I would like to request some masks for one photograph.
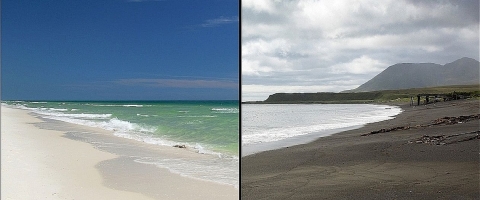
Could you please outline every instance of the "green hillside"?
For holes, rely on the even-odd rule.
[[[371,103],[404,102],[408,103],[410,101],[410,97],[415,97],[419,94],[429,93],[430,94],[450,94],[455,91],[456,93],[476,98],[480,98],[480,85],[457,85],[453,86],[447,86],[424,88],[419,88],[395,90],[388,90],[367,92],[349,93],[278,93],[270,95],[267,100],[260,102],[249,102],[252,103],[270,103],[274,104],[299,103]]]

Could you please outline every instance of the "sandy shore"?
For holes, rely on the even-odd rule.
[[[163,147],[156,145],[149,145],[132,140],[119,138],[104,130],[34,117],[24,110],[1,107],[1,199],[238,199],[239,191],[232,186],[184,177],[153,165],[143,164],[133,161],[137,158],[128,155],[134,151],[138,151],[142,155],[178,157],[195,159],[199,156],[194,153],[169,147]]]
[[[310,143],[256,154],[241,158],[241,199],[480,199],[479,175],[480,171],[479,160],[480,144],[478,134],[480,122],[478,118],[456,123],[441,123],[434,125],[433,121],[443,117],[456,117],[464,115],[478,115],[480,111],[479,100],[460,100],[414,107],[402,106],[404,111],[394,119],[370,124],[358,129],[347,131],[323,138]],[[402,127],[406,129],[373,134],[367,134],[389,128]]]

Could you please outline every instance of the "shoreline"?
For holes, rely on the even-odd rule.
[[[241,158],[248,156],[256,154],[267,151],[272,151],[284,148],[288,148],[292,146],[307,144],[313,142],[318,139],[323,137],[327,137],[336,134],[346,131],[358,129],[366,125],[360,125],[356,126],[353,126],[341,128],[332,129],[328,130],[314,132],[309,134],[296,136],[277,141],[271,142],[260,143],[251,145],[243,146]]]
[[[238,113],[238,109],[228,107],[232,105],[227,105],[224,109],[222,104],[208,105],[214,102],[235,102],[235,100],[172,101],[167,101],[68,101],[2,101],[2,105],[10,108],[27,110],[37,117],[50,120],[50,119],[73,124],[97,128],[108,131],[112,131],[115,136],[139,141],[154,145],[158,145],[172,147],[177,147],[195,151],[200,154],[210,154],[225,157],[238,158],[238,151],[227,149],[222,149],[223,145],[211,144],[207,142],[197,142],[201,140],[186,140],[182,137],[175,139],[176,135],[171,133],[167,134],[157,133],[160,124],[151,124],[151,122],[163,121],[163,119],[146,121],[143,119],[150,119],[159,116],[154,113],[148,114],[148,111],[142,110],[135,111],[126,109],[114,109],[132,107],[139,108],[163,105],[169,105],[164,103],[173,103],[182,102],[188,105],[200,102],[205,103],[211,108],[211,115],[187,116],[178,115],[179,119],[194,117],[218,117],[218,114]],[[124,114],[130,115],[131,114],[136,115],[138,119],[131,119]],[[78,104],[86,104],[86,108],[77,109]],[[179,110],[178,113],[187,113],[191,111]],[[92,110],[92,108],[100,108],[100,113],[96,109]],[[185,123],[192,124],[196,121]],[[112,109],[102,109],[107,107]],[[185,130],[175,130],[181,132]]]
[[[464,115],[479,114],[480,100],[459,100],[419,106],[400,105],[403,111],[393,119],[368,124],[360,128],[343,132],[320,138],[310,143],[264,152],[242,157],[241,170],[241,193],[242,199],[282,198],[293,199],[406,199],[417,198],[430,199],[434,198],[451,199],[465,198],[470,199],[479,199],[479,148],[480,144],[478,139],[462,141],[461,134],[479,131],[479,119],[451,125],[445,125],[416,127],[416,125],[429,124],[436,119],[447,116],[452,117]],[[444,145],[436,145],[417,142],[425,135],[435,136],[442,135],[454,138],[456,143]],[[394,131],[364,136],[360,135],[383,129],[411,126],[408,130]]]
[[[291,137],[276,141],[259,143],[242,146],[241,158],[255,154],[267,151],[277,150],[283,148],[287,148],[298,145],[307,144],[319,139],[320,138],[326,137],[344,132],[361,128],[369,124],[388,120],[392,120],[390,119],[384,119],[380,121],[372,122],[359,125],[352,125],[345,127],[317,131],[302,135],[299,135]],[[399,108],[400,110],[398,114],[389,116],[391,118],[393,118],[402,113],[404,110],[401,105],[395,104],[376,104],[370,103],[364,105],[385,106],[389,106],[388,110],[394,108]],[[299,105],[297,104],[284,104],[287,105]],[[362,105],[360,104],[351,104],[354,105]]]
[[[25,110],[10,108],[2,106],[2,199],[32,199],[29,197],[92,199],[100,198],[107,199],[163,199],[167,198],[182,199],[210,199],[214,198],[229,199],[237,199],[239,190],[232,186],[188,177],[172,172],[168,169],[137,162],[138,155],[170,159],[174,158],[189,159],[202,161],[204,155],[176,148],[151,145],[141,142],[115,136],[110,132],[102,129],[84,126],[42,118]],[[29,182],[28,186],[22,185],[24,181]]]

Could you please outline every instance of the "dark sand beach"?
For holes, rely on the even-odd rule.
[[[370,124],[358,129],[343,132],[319,139],[314,142],[242,157],[241,168],[241,199],[480,199],[479,174],[480,170],[479,161],[480,152],[479,127],[480,100],[460,100],[419,106],[402,105],[403,112],[394,119]],[[391,129],[396,127],[401,127],[388,132],[382,132],[381,129]],[[444,117],[455,117],[457,118],[442,119]],[[458,118],[460,116],[471,116],[464,118]]]

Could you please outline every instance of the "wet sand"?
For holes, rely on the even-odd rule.
[[[479,159],[480,146],[478,134],[480,124],[478,118],[453,124],[441,123],[435,126],[433,122],[443,117],[456,117],[464,115],[478,115],[480,111],[479,100],[459,100],[419,106],[401,106],[404,111],[394,119],[370,124],[358,129],[343,132],[319,139],[311,143],[265,152],[243,157],[241,163],[241,199],[480,199],[479,176],[480,172]],[[395,127],[410,127],[402,130],[369,134],[383,129],[390,129]]]
[[[1,199],[238,199],[239,191],[232,186],[185,177],[171,172],[167,169],[134,161],[139,158],[132,155],[144,155],[153,157],[192,159],[204,159],[204,156],[187,150],[156,145],[151,145],[133,140],[116,137],[110,131],[46,119],[30,114],[24,110],[1,107]]]

